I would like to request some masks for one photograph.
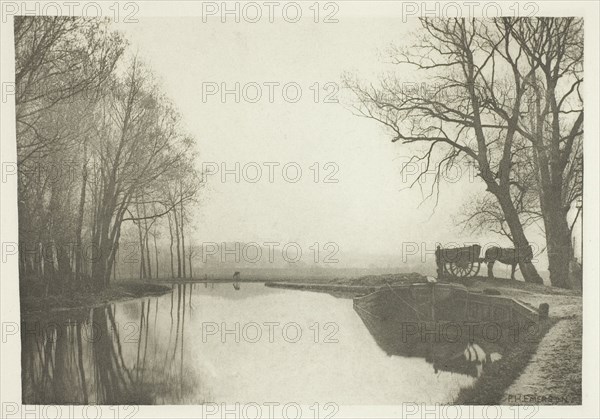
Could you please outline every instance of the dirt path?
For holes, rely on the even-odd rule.
[[[557,405],[581,404],[582,356],[582,297],[578,292],[558,289],[530,284],[501,281],[498,283],[486,280],[476,280],[470,287],[482,289],[492,287],[497,289],[503,294],[520,300],[537,308],[542,303],[548,303],[550,307],[550,317],[558,321],[543,337],[530,361],[520,375],[504,393],[501,403],[516,405],[528,404]]]
[[[582,328],[581,315],[573,318],[561,320],[549,330],[540,343],[530,362],[515,382],[505,391],[502,403],[516,405],[528,404],[545,405],[560,405],[581,404],[582,393],[581,388],[582,373],[581,369],[582,351]]]

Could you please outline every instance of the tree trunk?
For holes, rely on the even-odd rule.
[[[546,89],[535,89],[536,98],[535,117],[532,121],[532,132],[536,135],[533,144],[535,170],[540,180],[540,203],[545,229],[549,272],[551,285],[563,288],[570,288],[570,265],[572,254],[571,232],[567,220],[567,214],[572,201],[578,194],[570,195],[569,185],[572,174],[579,171],[571,172],[568,166],[571,158],[577,158],[577,152],[572,148],[577,136],[578,131],[583,128],[583,109],[576,119],[571,123],[561,118],[560,102],[557,98],[557,88],[560,84],[560,76],[548,69],[544,69]],[[555,39],[558,49],[561,42],[566,42],[566,38]],[[534,86],[537,86],[538,79],[534,79]],[[567,136],[563,138],[563,132],[568,132]],[[577,189],[576,183],[572,188]],[[551,58],[551,53],[546,56]],[[567,131],[565,125],[569,127]]]
[[[516,124],[518,120],[518,104],[521,98],[517,96],[517,105],[510,119],[503,148],[503,152],[498,172],[500,183],[496,183],[496,177],[492,171],[488,159],[489,152],[480,106],[480,98],[476,92],[477,81],[475,77],[476,69],[473,59],[473,52],[467,48],[465,52],[466,64],[465,76],[473,110],[475,136],[477,141],[478,156],[477,157],[480,174],[487,186],[489,191],[496,197],[503,211],[504,216],[510,230],[515,247],[525,250],[529,248],[529,243],[526,237],[517,211],[511,198],[510,191],[509,172],[511,151],[515,133]],[[529,261],[520,258],[519,265],[525,281],[535,283],[542,284],[543,282],[534,265]]]
[[[120,226],[121,226],[122,213],[120,210],[121,217],[118,217],[110,237],[110,251],[108,257],[107,264],[108,268],[105,279],[105,287],[109,287],[110,277],[110,268],[115,266],[116,257],[118,250],[119,246],[120,234],[121,230]]]
[[[145,242],[146,258],[147,262],[146,262],[148,278],[152,278],[151,261],[150,257],[149,240],[148,241],[149,228],[147,223],[147,219],[145,218],[144,223],[144,229],[145,231],[144,236]],[[144,217],[145,217],[147,217],[146,206],[144,201],[143,204],[143,211]]]
[[[512,236],[513,243],[516,249],[523,249],[519,251],[525,252],[529,248],[530,244],[525,235],[524,230],[517,212],[507,191],[496,191],[495,195],[497,198],[502,208],[504,215]],[[534,265],[530,261],[519,258],[519,267],[524,278],[525,282],[543,284],[543,281]]]
[[[122,203],[117,210],[114,180],[109,180],[110,184],[106,187],[102,186],[103,191],[98,200],[97,219],[97,224],[94,226],[92,240],[92,275],[95,287],[99,290],[108,287],[110,280],[112,264],[114,260],[118,244],[120,233],[120,228],[124,212],[129,202]]]
[[[51,189],[51,195],[49,205],[49,235],[50,239],[47,243],[51,247],[53,255],[56,259],[56,266],[54,266],[54,258],[52,258],[52,263],[54,267],[54,272],[53,279],[61,292],[62,288],[70,282],[71,276],[71,264],[68,251],[69,242],[67,234],[63,229],[59,221],[61,217],[65,215],[65,210],[64,205],[65,195],[64,191],[60,189],[60,185],[54,184]]]
[[[66,248],[69,245],[63,241],[63,242],[56,243],[56,253],[58,269],[59,283],[65,285],[70,283],[71,277],[71,264],[68,252]]]
[[[92,262],[92,276],[95,289],[98,290],[105,288],[105,279],[107,266],[109,246],[108,243],[108,231],[103,231],[109,227],[103,225],[106,221],[100,221],[101,226],[100,226],[98,235],[92,243],[92,254],[91,258]]]
[[[173,279],[175,277],[174,266],[174,261],[173,246],[174,242],[173,235],[172,223],[170,214],[167,214],[169,224],[170,242],[170,260],[171,274]]]
[[[75,280],[79,282],[81,273],[82,255],[83,250],[82,245],[82,230],[84,213],[85,203],[88,172],[87,171],[87,142],[84,142],[83,154],[82,177],[81,189],[79,207],[77,225],[75,235],[76,239],[75,260]]]
[[[561,204],[559,199],[548,199],[544,205],[544,222],[546,235],[548,260],[551,285],[562,288],[571,288],[569,277],[569,268],[572,255],[571,233],[566,218],[566,213],[560,208]]]
[[[137,224],[138,230],[138,234],[140,250],[140,260],[139,275],[139,279],[144,279],[146,276],[145,262],[144,243],[141,228],[141,222],[138,221]]]
[[[140,263],[139,278],[140,280],[146,278],[145,255],[144,246],[144,242],[142,232],[141,220],[136,221],[138,229],[138,234],[140,250]],[[139,204],[138,200],[136,198],[136,213],[138,218],[140,217]]]
[[[182,258],[182,275],[185,279],[186,275],[186,268],[185,251],[185,247],[184,226],[184,216],[183,196],[181,199],[181,236]]]
[[[182,268],[181,262],[180,241],[180,235],[179,224],[177,216],[177,210],[175,209],[173,213],[176,233],[177,258],[177,278],[181,278]]]
[[[159,277],[159,267],[158,252],[156,236],[156,225],[155,223],[154,230],[153,239],[154,243],[155,253],[155,258],[156,266],[155,273],[157,280]]]

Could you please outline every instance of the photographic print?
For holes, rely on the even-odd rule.
[[[597,392],[598,294],[598,173],[597,168],[598,4],[582,2],[243,2],[2,2],[2,327],[3,377],[2,417],[200,417],[204,418],[487,417],[594,417],[598,412]],[[593,115],[584,120],[584,102]]]

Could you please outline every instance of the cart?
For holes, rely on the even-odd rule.
[[[474,244],[470,246],[453,248],[443,248],[439,245],[435,252],[437,268],[438,268],[438,278],[450,275],[459,278],[463,278],[477,275],[480,269],[481,263],[485,260],[480,257],[481,249],[481,245]]]

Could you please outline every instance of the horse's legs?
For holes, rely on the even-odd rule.
[[[493,268],[495,261],[491,261],[487,263],[488,271],[488,278],[493,279],[494,277],[493,272]]]

